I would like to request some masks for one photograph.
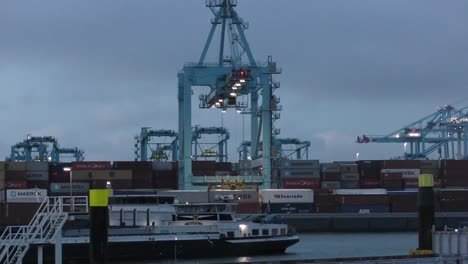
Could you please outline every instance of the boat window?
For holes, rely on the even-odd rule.
[[[274,228],[273,230],[272,228],[272,234],[273,236],[278,235],[278,229]]]
[[[234,238],[234,231],[228,231],[227,234],[227,238],[230,239]]]
[[[264,236],[268,236],[269,234],[269,230],[267,229],[263,229],[262,232],[263,237]]]
[[[282,235],[286,235],[286,229],[285,228],[281,228],[281,232],[280,230],[281,234]]]
[[[252,236],[258,236],[259,234],[259,230],[257,229],[253,229],[252,232]]]

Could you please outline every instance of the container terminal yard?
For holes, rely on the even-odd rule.
[[[8,226],[26,225],[35,218],[42,202],[48,197],[67,197],[68,202],[64,204],[73,220],[64,222],[63,228],[87,227],[89,223],[87,200],[90,189],[113,189],[113,195],[165,195],[173,197],[177,204],[184,205],[210,203],[237,204],[237,214],[243,217],[255,217],[261,214],[279,214],[289,226],[300,232],[325,232],[414,231],[418,229],[418,180],[420,176],[432,175],[434,190],[435,229],[462,228],[468,221],[468,134],[464,132],[468,125],[468,107],[458,108],[448,105],[437,108],[435,112],[386,135],[363,135],[357,137],[356,144],[379,143],[396,143],[405,145],[405,151],[400,157],[391,157],[387,160],[359,160],[322,162],[309,156],[310,141],[306,139],[283,137],[277,123],[282,109],[279,97],[274,93],[281,85],[274,78],[283,72],[271,56],[261,63],[255,59],[245,34],[248,25],[236,12],[237,1],[206,0],[206,6],[214,13],[209,34],[198,61],[185,64],[177,75],[178,130],[161,126],[161,122],[146,124],[158,128],[142,127],[134,142],[127,142],[134,146],[134,161],[89,161],[85,159],[85,152],[77,147],[61,147],[55,137],[47,135],[27,135],[26,139],[11,146],[11,153],[4,162],[0,162],[0,226],[9,232]],[[250,118],[250,140],[245,140],[237,146],[238,161],[232,163],[228,157],[228,149],[231,137],[230,132],[223,126],[192,126],[192,96],[200,85],[209,87],[209,92],[198,95],[200,109],[234,110]],[[207,54],[216,44],[212,37],[220,31],[217,62],[206,62]],[[207,143],[201,139],[215,135],[215,143]],[[85,201],[75,201],[74,196]],[[135,212],[133,223],[137,222]]]

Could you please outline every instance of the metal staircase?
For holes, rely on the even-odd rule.
[[[22,259],[26,254],[31,244],[44,244],[55,243],[55,239],[57,236],[61,236],[61,230],[68,217],[68,213],[63,211],[63,197],[46,197],[39,207],[36,213],[28,225],[24,226],[9,226],[3,233],[0,238],[0,263],[5,264],[13,264],[22,263]]]

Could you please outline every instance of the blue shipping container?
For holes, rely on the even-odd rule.
[[[340,213],[357,213],[361,214],[372,213],[386,213],[390,212],[389,207],[388,205],[341,205],[340,208]]]

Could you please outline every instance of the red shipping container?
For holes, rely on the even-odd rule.
[[[364,169],[360,171],[360,178],[363,179],[380,179],[380,170],[370,169]]]
[[[6,181],[15,180],[26,180],[27,171],[6,171],[5,174],[5,179]]]
[[[27,187],[27,181],[25,180],[10,180],[5,182],[5,188],[8,189],[26,189]]]
[[[381,183],[379,179],[361,179],[360,184],[360,188],[362,189],[366,189],[381,188]]]
[[[339,209],[340,209],[339,205],[316,205],[315,210],[316,213],[339,213]]]
[[[443,177],[446,178],[459,178],[468,177],[468,171],[456,169],[457,170],[449,169],[451,170],[447,169],[443,171]]]
[[[45,189],[49,189],[49,181],[45,180],[36,180],[32,181],[27,181],[27,188],[34,188]]]
[[[416,212],[417,210],[417,195],[415,192],[414,194],[406,195],[390,195],[391,212],[397,213],[412,212]]]
[[[443,183],[446,188],[464,188],[468,187],[468,178],[466,177],[462,177],[460,178],[449,178],[443,179]]]
[[[383,168],[388,169],[418,169],[420,164],[418,160],[385,160],[383,166]]]
[[[72,162],[72,170],[110,170],[111,168],[111,162],[107,161],[88,161],[86,162]]]
[[[314,202],[316,206],[325,206],[338,205],[338,200],[337,202],[338,197],[336,195],[330,194],[322,194],[315,192],[314,198]]]
[[[282,179],[283,188],[288,189],[320,189],[320,179],[316,178],[284,178],[286,179]]]
[[[151,174],[149,177],[145,178],[133,178],[133,188],[138,189],[145,189],[152,188],[153,184],[153,178]]]
[[[137,171],[140,170],[152,170],[152,162],[150,161],[116,161],[113,163],[113,167],[114,169],[127,170]]]
[[[338,198],[338,202],[342,205],[389,205],[389,196],[387,195],[339,195]]]
[[[49,171],[49,176],[50,182],[69,182],[70,180],[70,172],[68,171]]]
[[[445,160],[443,163],[443,167],[448,170],[462,170],[467,171],[468,169],[468,160]]]
[[[417,188],[419,187],[418,183],[418,179],[411,179],[407,178],[409,179],[403,179],[403,185],[405,189]]]
[[[260,212],[260,207],[259,203],[241,203],[237,205],[237,213],[240,214],[259,214]]]

